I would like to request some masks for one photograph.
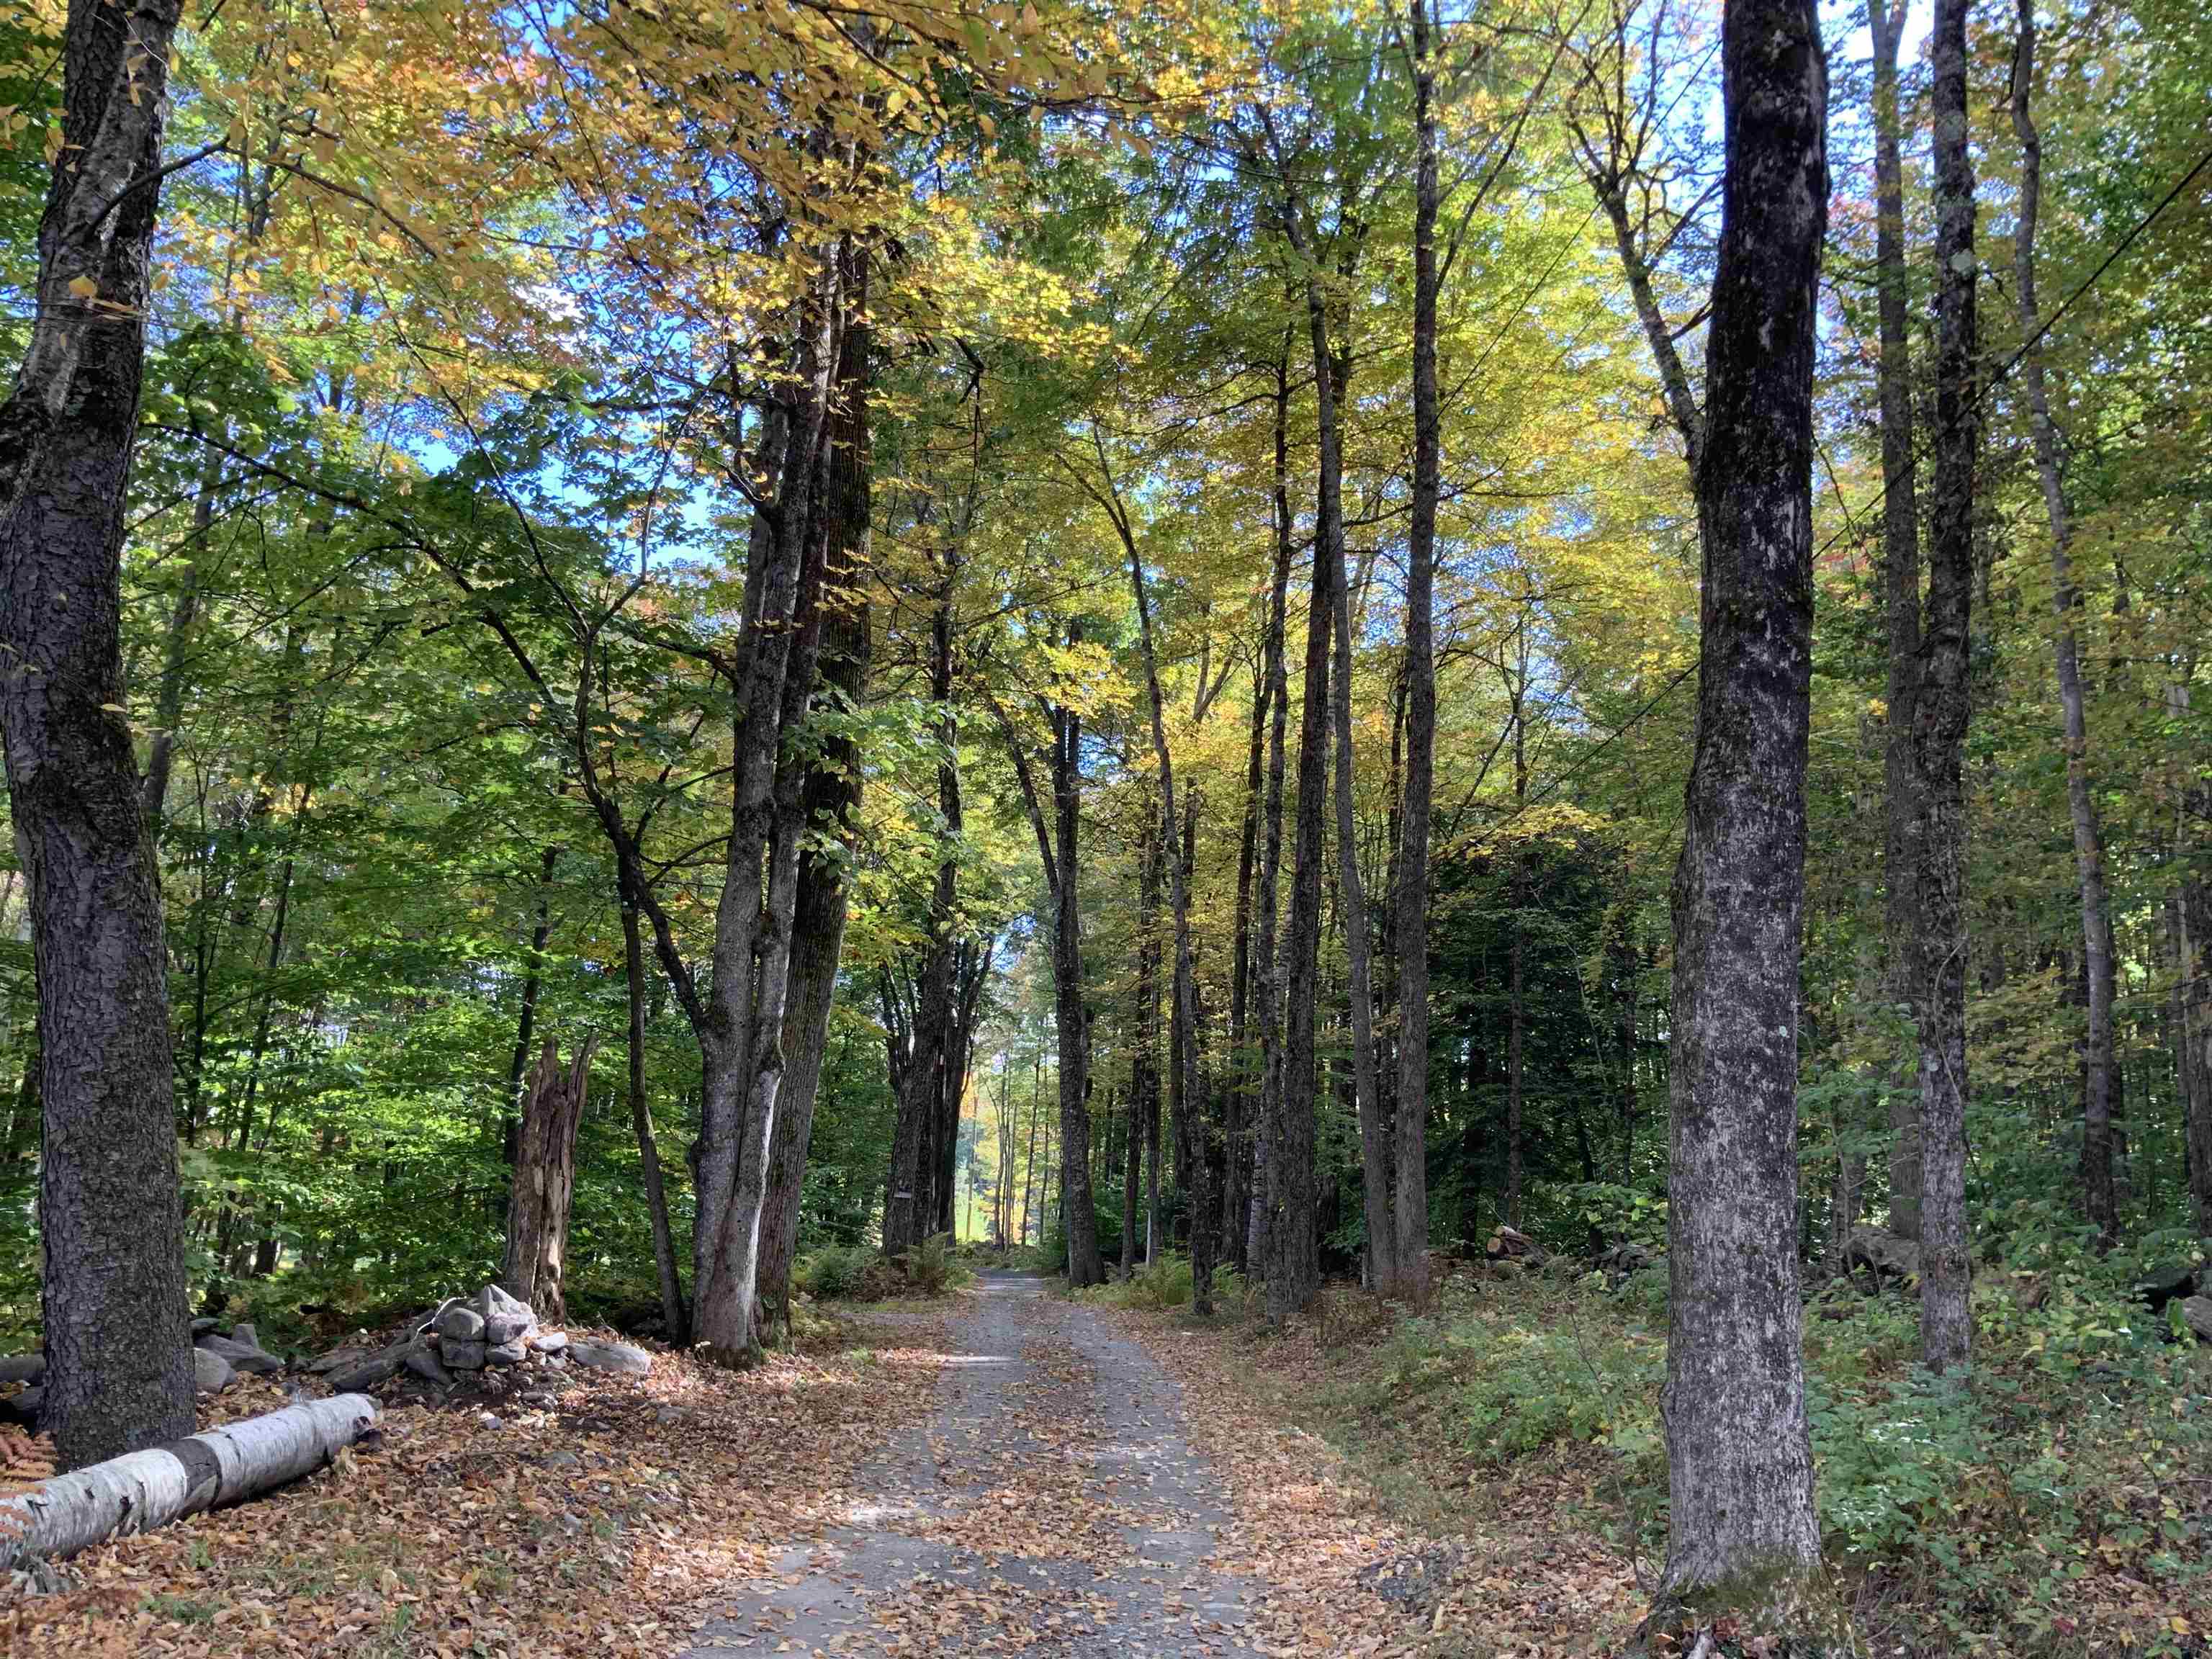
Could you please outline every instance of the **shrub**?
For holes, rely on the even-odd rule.
[[[822,1300],[852,1297],[862,1291],[876,1253],[863,1244],[828,1245],[801,1258],[793,1269],[793,1281],[798,1288]]]

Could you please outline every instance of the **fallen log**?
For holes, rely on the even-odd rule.
[[[297,1405],[79,1469],[0,1499],[0,1571],[36,1558],[60,1559],[116,1534],[145,1532],[185,1516],[246,1500],[301,1477],[328,1463],[375,1422],[380,1409],[373,1399],[356,1393]]]

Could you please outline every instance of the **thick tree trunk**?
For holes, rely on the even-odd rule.
[[[1917,890],[1919,807],[1913,767],[1914,708],[1918,681],[1921,621],[1918,514],[1897,65],[1906,5],[1868,0],[1873,50],[1873,104],[1877,217],[1876,259],[1880,328],[1878,375],[1883,481],[1883,569],[1887,638],[1886,697],[1884,995],[1892,1007],[1911,1018],[1918,1004]],[[1917,1240],[1920,1237],[1921,1148],[1917,1081],[1908,1072],[1887,1079],[1890,1130],[1890,1227],[1899,1237]]]
[[[733,745],[732,829],[726,881],[716,918],[712,1012],[708,1019],[695,1246],[695,1334],[711,1354],[731,1363],[749,1364],[761,1351],[755,1319],[762,1214],[787,1056],[784,1038],[807,768],[787,752],[784,739],[802,720],[812,698],[822,635],[822,585],[830,534],[821,505],[825,491],[832,396],[850,300],[841,280],[852,262],[842,257],[823,260],[823,273],[806,304],[775,514],[763,516],[747,576],[749,606],[738,645],[742,671]]]
[[[1933,476],[1928,559],[1929,582],[1920,683],[1915,708],[1915,764],[1922,811],[1919,878],[1920,1091],[1923,1152],[1922,1228],[1922,1340],[1923,1361],[1936,1372],[1966,1363],[1970,1345],[1969,1267],[1964,1207],[1966,1069],[1965,1003],[1966,956],[1963,896],[1966,816],[1962,758],[1969,718],[1975,473],[1979,438],[1973,381],[1977,346],[1974,179],[1970,149],[1966,0],[1938,0],[1931,41],[1938,283]]]
[[[560,1066],[555,1039],[548,1035],[528,1085],[523,1105],[507,1227],[507,1245],[501,1281],[506,1289],[551,1324],[565,1322],[564,1280],[567,1242],[575,1170],[575,1142],[584,1109],[591,1064],[599,1043],[596,1035],[587,1037],[564,1073]]]
[[[1432,607],[1437,514],[1441,490],[1441,417],[1437,364],[1437,305],[1441,283],[1435,246],[1439,193],[1437,124],[1434,108],[1435,46],[1429,0],[1411,0],[1416,141],[1412,396],[1414,447],[1407,575],[1404,669],[1404,766],[1396,860],[1395,946],[1398,956],[1398,1070],[1394,1114],[1397,1291],[1417,1304],[1427,1296],[1428,958],[1427,954],[1428,862],[1432,817],[1436,698]]]
[[[2081,1176],[2085,1211],[2107,1243],[2116,1238],[2118,1221],[2114,1150],[2113,957],[2101,828],[2093,792],[2085,696],[2079,662],[2079,629],[2083,606],[2072,568],[2073,524],[2062,470],[2059,434],[2051,408],[2041,346],[2035,252],[2041,181],[2041,143],[2031,109],[2036,36],[2032,0],[2021,0],[2011,94],[2012,121],[2023,153],[2014,242],[2014,291],[2024,343],[2021,365],[2037,471],[2048,515],[2055,621],[2053,653],[2062,710],[2069,806],[2075,860],[2086,968],[2085,1111]]]
[[[119,553],[140,389],[174,0],[70,1],[63,51],[62,159],[52,175],[39,231],[37,312],[15,387],[0,411],[0,720],[16,848],[27,878],[37,982],[44,1128],[40,1200],[46,1382],[43,1420],[64,1467],[76,1468],[188,1432],[192,1413],[161,898],[125,714],[119,641]]]
[[[1816,11],[1808,0],[1735,0],[1723,22],[1727,154],[1722,236],[1711,311],[1707,406],[1696,475],[1703,558],[1698,711],[1682,851],[1674,878],[1669,1341],[1665,1407],[1670,1492],[1669,1542],[1661,1598],[1698,1616],[1725,1603],[1795,1634],[1822,1588],[1803,1373],[1797,1256],[1796,1066],[1813,607],[1811,465],[1817,270],[1826,217],[1826,76]]]
[[[646,973],[637,906],[626,892],[621,908],[628,1007],[627,1091],[650,1219],[664,1328],[672,1344],[684,1346],[688,1337],[688,1315],[684,1304],[662,1172],[647,1091],[645,1040],[647,1024]]]
[[[1145,1150],[1154,1142],[1159,1095],[1158,898],[1164,865],[1164,840],[1158,819],[1147,809],[1140,836],[1136,975],[1136,1036],[1133,1054],[1130,1111],[1133,1134],[1127,1160],[1134,1186],[1126,1203],[1124,1277],[1133,1272],[1138,1211],[1142,1200],[1145,1260],[1155,1260],[1159,1245],[1160,1200],[1157,1154],[1152,1158],[1150,1198],[1145,1196],[1141,1169]]]
[[[1243,1271],[1247,1268],[1245,1218],[1249,1208],[1254,1121],[1258,1115],[1259,1092],[1250,1043],[1255,972],[1252,949],[1252,890],[1257,866],[1265,760],[1265,739],[1269,697],[1263,649],[1254,665],[1252,711],[1247,754],[1233,924],[1229,1040],[1222,1130],[1226,1155],[1218,1232],[1225,1261]]]
[[[184,1516],[246,1500],[324,1468],[374,1424],[380,1412],[375,1401],[364,1394],[345,1394],[301,1404],[96,1463],[0,1498],[0,1571],[37,1559],[60,1559],[119,1534],[143,1533]]]
[[[799,1234],[803,1178],[825,1054],[848,911],[846,859],[810,845],[801,854],[795,910],[792,987],[785,1034],[787,1063],[783,1099],[772,1142],[760,1270],[761,1297],[787,1322],[789,1280]],[[830,520],[816,714],[858,708],[863,699],[872,645],[872,617],[862,586],[869,561],[872,471],[868,395],[872,371],[865,252],[854,249],[848,258],[848,289],[853,308],[842,343],[824,507]],[[805,781],[801,810],[809,826],[835,834],[844,849],[853,845],[863,785],[857,741],[841,733],[825,737]]]

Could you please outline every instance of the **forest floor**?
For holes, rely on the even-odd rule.
[[[0,1648],[11,1656],[641,1656],[708,1659],[721,1654],[1135,1656],[1408,1655],[1431,1646],[1430,1595],[1448,1559],[1443,1548],[1389,1523],[1326,1446],[1211,1390],[1201,1410],[1176,1378],[1188,1333],[1068,1300],[1042,1278],[994,1273],[951,1299],[859,1309],[756,1372],[735,1376],[661,1352],[646,1377],[579,1376],[553,1398],[395,1402],[375,1443],[349,1450],[334,1468],[259,1501],[105,1546],[63,1565],[58,1590],[0,1581]],[[242,1381],[214,1407],[224,1420],[284,1403],[278,1378]]]

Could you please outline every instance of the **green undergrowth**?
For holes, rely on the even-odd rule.
[[[949,1235],[939,1234],[924,1240],[900,1256],[890,1257],[867,1244],[830,1245],[802,1255],[793,1266],[793,1288],[817,1300],[878,1301],[908,1296],[941,1297],[973,1281],[975,1270],[954,1248]]]
[[[2142,1259],[2032,1249],[1981,1268],[1975,1295],[1976,1367],[1965,1380],[1932,1378],[1917,1367],[1917,1304],[1907,1292],[1840,1283],[1819,1289],[1806,1309],[1808,1392],[1826,1555],[1842,1573],[1871,1650],[1917,1656],[2142,1654],[2181,1658],[2212,1651],[2212,1350],[2184,1340],[2131,1295]],[[1663,1267],[1619,1280],[1474,1270],[1448,1281],[1425,1313],[1402,1316],[1354,1291],[1333,1291],[1314,1327],[1320,1363],[1286,1386],[1263,1348],[1249,1362],[1284,1407],[1344,1449],[1396,1511],[1423,1525],[1478,1526],[1505,1504],[1525,1528],[1533,1491],[1561,1494],[1560,1520],[1653,1564],[1664,1555],[1668,1468],[1659,1403],[1665,1378],[1666,1285]]]
[[[1075,1297],[1094,1305],[1150,1311],[1162,1311],[1188,1308],[1192,1303],[1194,1285],[1193,1267],[1187,1255],[1165,1251],[1158,1261],[1142,1265],[1128,1278],[1113,1277],[1104,1284],[1073,1291]],[[1241,1308],[1246,1298],[1244,1279],[1232,1268],[1216,1268],[1211,1287],[1218,1312],[1223,1307]]]

